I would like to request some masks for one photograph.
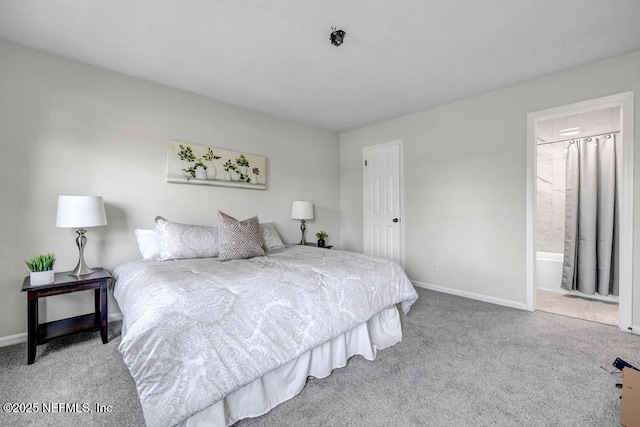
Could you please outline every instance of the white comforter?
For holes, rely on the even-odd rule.
[[[303,353],[358,325],[384,309],[398,303],[406,314],[418,296],[402,268],[389,260],[348,252],[296,246],[249,260],[221,262],[216,259],[198,259],[157,262],[144,261],[127,264],[117,268],[114,273],[116,280],[114,295],[124,316],[124,331],[119,349],[135,381],[147,424],[154,427],[174,425],[218,401],[224,396]]]

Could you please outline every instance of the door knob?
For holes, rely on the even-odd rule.
[[[394,218],[392,221],[395,223],[398,223],[399,221],[399,219],[398,218]]]

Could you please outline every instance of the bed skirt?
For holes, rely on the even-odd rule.
[[[308,377],[323,378],[329,376],[333,369],[344,367],[351,356],[360,355],[369,360],[375,360],[377,350],[389,347],[402,340],[401,322],[397,308],[393,306],[375,315],[370,319],[341,335],[302,354],[298,357],[233,392],[211,406],[195,414],[179,425],[186,427],[194,427],[229,426],[242,419],[263,415],[279,404],[294,397],[304,388]]]

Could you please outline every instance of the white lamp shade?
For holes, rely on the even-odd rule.
[[[60,195],[58,201],[56,226],[64,228],[81,228],[107,225],[107,221],[102,196],[70,196]]]
[[[308,201],[293,201],[291,216],[292,219],[296,219],[305,220],[314,218],[313,211],[313,206],[312,202]]]

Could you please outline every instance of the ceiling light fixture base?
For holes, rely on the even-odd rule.
[[[331,44],[337,47],[341,46],[343,44],[344,38],[346,34],[343,30],[332,27],[332,33],[330,34],[330,38]]]

